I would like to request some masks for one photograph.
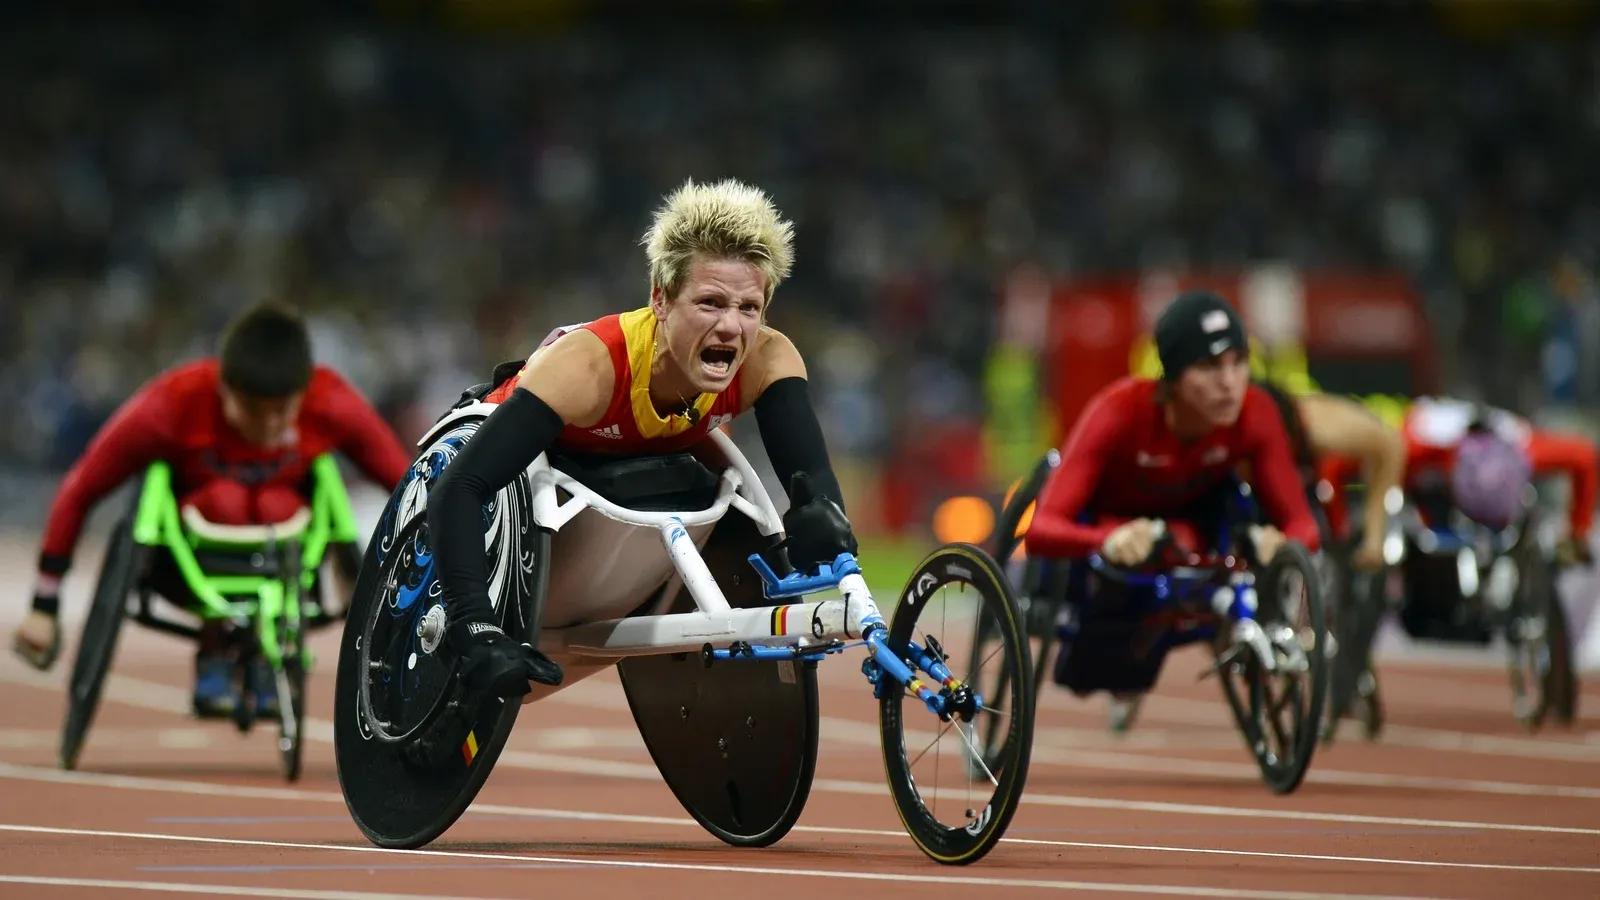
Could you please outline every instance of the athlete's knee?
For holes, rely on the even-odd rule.
[[[192,507],[207,521],[222,525],[267,525],[286,521],[305,506],[305,499],[296,491],[288,486],[271,485],[254,490],[240,482],[230,479],[216,479],[184,496],[180,505]]]
[[[290,487],[279,485],[269,485],[260,489],[255,498],[255,514],[260,524],[274,524],[288,520],[301,510],[306,504],[299,492]]]
[[[249,488],[239,482],[229,479],[216,479],[182,497],[181,505],[194,508],[206,521],[223,525],[242,525],[251,524],[251,498]]]

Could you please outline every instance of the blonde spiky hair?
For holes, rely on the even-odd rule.
[[[770,301],[778,284],[789,275],[793,257],[793,225],[782,218],[768,196],[759,189],[730,178],[713,184],[698,184],[690,179],[668,196],[655,215],[653,225],[644,238],[650,269],[651,287],[660,287],[667,297],[675,297],[682,287],[695,253],[713,259],[740,259],[755,265],[766,277],[765,298]]]

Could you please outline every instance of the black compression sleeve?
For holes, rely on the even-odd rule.
[[[488,592],[489,575],[484,546],[483,506],[556,441],[563,423],[550,406],[529,391],[518,388],[491,413],[428,492],[427,521],[442,591],[452,626],[466,621],[491,622],[493,613]]]
[[[831,465],[821,427],[808,396],[808,384],[805,378],[795,376],[782,379],[768,386],[754,405],[759,431],[775,472],[785,492],[789,492],[791,477],[801,470],[809,475],[815,492],[828,497],[844,509],[842,493]]]

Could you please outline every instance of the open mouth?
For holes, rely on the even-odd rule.
[[[724,376],[730,373],[738,354],[734,348],[722,346],[711,346],[703,349],[700,355],[703,368],[714,377]]]

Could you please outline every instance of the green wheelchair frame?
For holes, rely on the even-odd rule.
[[[347,551],[346,565],[359,564],[355,549],[358,533],[345,485],[332,454],[325,454],[312,461],[310,507],[288,522],[272,526],[223,526],[184,517],[173,489],[170,464],[160,460],[146,468],[134,505],[112,531],[74,664],[60,755],[61,768],[74,769],[112,659],[124,617],[152,629],[198,639],[200,628],[158,616],[151,608],[152,585],[145,580],[149,559],[159,551],[169,552],[183,586],[196,602],[181,605],[204,622],[226,620],[236,625],[232,638],[239,646],[239,669],[245,688],[232,716],[240,731],[249,731],[256,716],[250,673],[257,655],[268,663],[277,686],[280,730],[278,745],[286,779],[296,781],[301,769],[305,714],[304,683],[313,660],[305,642],[307,632],[344,618],[327,614],[322,604],[307,599],[330,547]],[[128,610],[128,597],[137,593],[137,611]]]

